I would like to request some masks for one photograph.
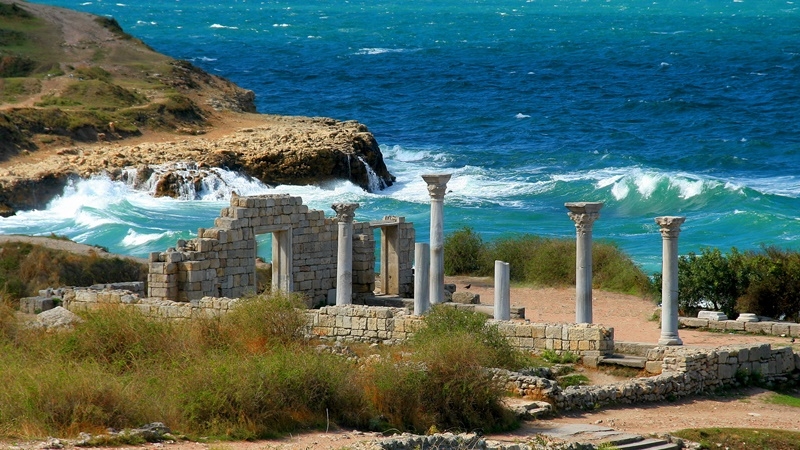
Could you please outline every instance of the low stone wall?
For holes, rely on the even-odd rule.
[[[218,298],[207,297],[189,302],[179,302],[154,298],[142,298],[138,295],[125,290],[106,290],[100,291],[83,289],[65,290],[63,298],[64,307],[72,312],[76,312],[99,309],[105,306],[114,305],[133,308],[139,311],[147,317],[171,320],[186,320],[199,318],[216,317],[229,311],[240,299]]]
[[[756,375],[766,382],[786,382],[791,375],[800,369],[800,355],[793,353],[792,347],[772,348],[768,344],[730,346],[716,349],[709,349],[682,347],[655,347],[647,352],[648,361],[661,363],[663,370],[660,375],[635,379],[623,382],[600,386],[572,386],[562,390],[554,380],[495,370],[495,378],[506,383],[511,390],[518,395],[537,400],[547,401],[560,410],[590,409],[611,404],[628,404],[659,401],[699,394],[735,384],[745,377]]]
[[[306,312],[309,319],[308,335],[328,339],[334,339],[347,342],[378,342],[393,343],[407,339],[412,333],[420,329],[424,323],[422,317],[411,315],[406,308],[378,307],[370,307],[358,305],[324,307],[318,310],[310,310]],[[539,324],[503,321],[497,321],[498,329],[509,341],[515,347],[522,350],[551,350],[560,353],[568,351],[582,355],[605,354],[613,351],[613,328],[608,328],[601,325],[587,324]]]
[[[718,321],[706,319],[681,317],[678,322],[682,327],[691,328],[707,328],[712,330],[739,331],[769,335],[792,337],[800,337],[800,323],[795,323],[772,321],[746,322],[741,322],[734,320],[728,320]]]

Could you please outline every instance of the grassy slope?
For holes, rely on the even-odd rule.
[[[0,0],[0,160],[8,159],[22,150],[34,150],[52,144],[70,144],[74,141],[90,142],[98,140],[98,133],[103,133],[108,140],[139,134],[143,128],[171,130],[202,127],[210,113],[196,102],[198,92],[216,81],[187,63],[176,61],[155,52],[140,41],[123,32],[115,20],[37,5]]]

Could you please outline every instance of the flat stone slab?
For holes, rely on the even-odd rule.
[[[698,312],[697,318],[702,319],[706,319],[714,321],[724,321],[729,319],[726,314],[722,312],[716,311],[712,311],[702,310]]]
[[[602,357],[597,363],[607,365],[616,365],[635,368],[644,369],[647,362],[647,358],[637,356],[627,355],[615,354],[610,356]]]

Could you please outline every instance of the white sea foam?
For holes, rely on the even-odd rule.
[[[520,119],[526,118],[530,118],[532,116],[525,114],[521,113],[517,113],[515,116],[515,118]]]
[[[285,28],[290,27],[290,24],[284,23],[276,23],[271,26],[278,28]]]
[[[418,49],[390,48],[361,48],[355,53],[358,55],[376,55],[390,53],[397,53],[412,52],[420,50]]]
[[[228,29],[237,30],[240,28],[233,26],[227,26],[215,23],[210,26],[210,28],[215,29]]]
[[[159,233],[139,233],[134,230],[130,229],[126,235],[121,241],[121,244],[126,247],[135,247],[144,245],[158,240],[169,235],[169,232]]]

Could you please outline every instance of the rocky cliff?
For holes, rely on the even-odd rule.
[[[0,0],[0,215],[13,214],[16,210],[42,207],[73,178],[105,172],[113,178],[134,177],[141,182],[156,183],[154,195],[177,196],[187,183],[197,183],[207,169],[217,167],[238,171],[269,184],[312,184],[344,178],[372,192],[392,184],[394,179],[386,167],[374,136],[361,123],[321,118],[287,117],[255,114],[254,94],[224,79],[207,73],[188,63],[156,53],[140,41],[125,33],[115,20],[43,5]],[[191,174],[170,167],[193,167]]]

